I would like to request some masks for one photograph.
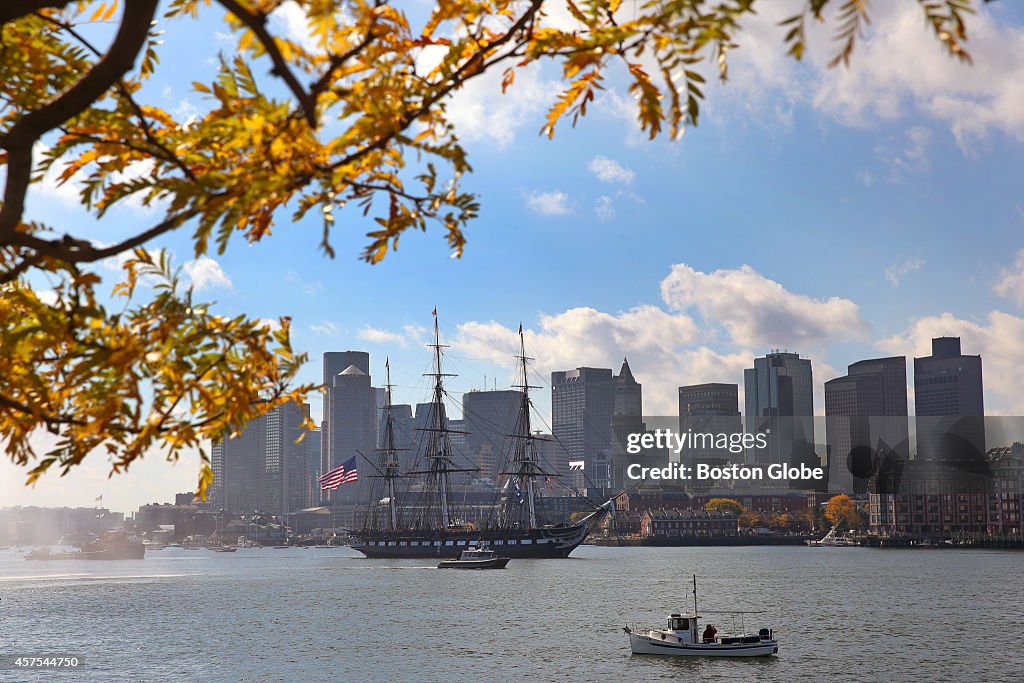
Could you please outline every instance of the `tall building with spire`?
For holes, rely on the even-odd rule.
[[[619,373],[614,379],[614,405],[612,421],[612,430],[615,441],[620,444],[625,445],[628,434],[644,432],[646,428],[642,418],[643,411],[642,390],[642,385],[636,381],[626,358],[624,358]]]

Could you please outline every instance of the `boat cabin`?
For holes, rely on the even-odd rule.
[[[460,557],[461,560],[487,560],[495,558],[494,551],[486,547],[471,547],[462,551]]]
[[[689,614],[685,615],[677,613],[673,613],[668,618],[668,630],[672,632],[678,638],[681,643],[691,644],[700,642],[698,639],[698,615],[694,614]]]

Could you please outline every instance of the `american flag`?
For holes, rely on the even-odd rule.
[[[321,485],[321,490],[336,490],[341,484],[354,482],[358,481],[358,476],[356,462],[356,458],[353,457],[336,468],[317,478]]]

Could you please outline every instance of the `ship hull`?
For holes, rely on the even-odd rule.
[[[589,531],[587,524],[578,524],[569,526],[553,526],[527,530],[407,531],[380,531],[355,533],[350,547],[370,558],[410,559],[427,558],[457,558],[466,547],[486,545],[503,557],[515,559],[544,559],[565,558],[584,541]]]

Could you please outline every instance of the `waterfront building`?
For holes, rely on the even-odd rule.
[[[915,459],[894,465],[872,479],[869,485],[869,527],[872,534],[925,539],[950,539],[959,534],[985,534],[988,526],[988,513],[991,478],[985,474],[972,471],[957,462]]]
[[[640,519],[640,536],[655,542],[661,541],[670,542],[687,538],[719,538],[734,537],[738,535],[738,519],[735,515],[722,511],[714,511],[683,509],[647,509]]]
[[[858,361],[848,367],[848,374],[825,383],[826,440],[828,451],[829,492],[835,493],[862,494],[867,493],[869,476],[876,469],[878,459],[885,456],[879,450],[892,451],[905,460],[909,458],[906,376],[906,358],[901,356]]]
[[[730,434],[741,433],[742,427],[738,399],[738,388],[737,384],[717,383],[705,383],[678,387],[678,396],[679,435],[689,432],[697,433]],[[693,468],[702,463],[714,466],[720,466],[730,462],[743,460],[743,453],[738,455],[729,452],[728,448],[716,448],[712,445],[705,445],[702,441],[699,447],[686,449],[680,453],[680,462],[684,465]]]
[[[754,358],[754,367],[744,370],[746,431],[750,434],[766,434],[767,448],[753,448],[748,453],[748,463],[760,465],[779,464],[814,467],[820,466],[820,460],[816,454],[814,445],[813,384],[811,360],[800,358],[798,353],[774,351],[761,358]],[[796,487],[784,482],[765,481],[762,485],[769,487]]]
[[[914,359],[915,406],[917,434],[917,457],[921,459],[960,463],[976,471],[982,471],[985,466],[985,437],[982,360],[979,355],[962,355],[960,337],[941,337],[932,339],[932,355]]]
[[[1000,536],[1020,536],[1024,531],[1024,444],[1015,441],[1011,446],[989,449],[987,456],[992,476],[989,494],[988,533]]]

